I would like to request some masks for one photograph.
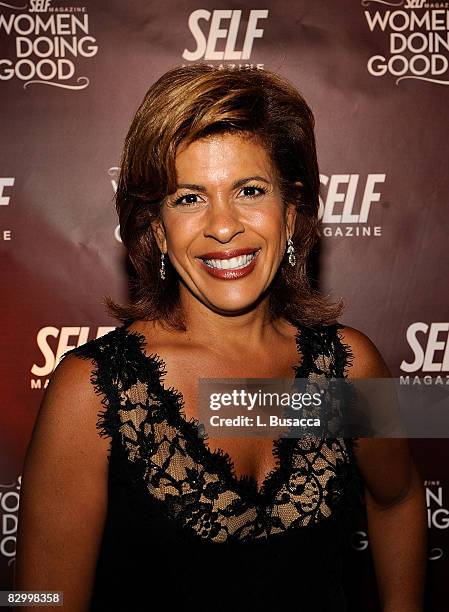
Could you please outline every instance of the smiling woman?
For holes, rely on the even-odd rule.
[[[303,97],[289,82],[275,74],[259,70],[228,71],[215,69],[203,64],[194,64],[186,68],[173,69],[161,77],[148,91],[134,118],[126,138],[116,196],[122,238],[136,272],[132,285],[133,301],[124,307],[109,301],[110,310],[119,320],[154,319],[167,322],[172,329],[185,330],[185,312],[180,296],[179,275],[184,281],[188,275],[172,249],[168,247],[160,230],[157,243],[146,231],[170,222],[177,236],[181,226],[184,240],[201,224],[207,223],[213,235],[192,238],[185,256],[192,266],[197,257],[217,246],[213,227],[218,223],[222,240],[215,259],[228,260],[226,249],[260,249],[258,267],[273,282],[268,300],[269,309],[274,317],[293,317],[306,324],[324,324],[334,322],[344,309],[342,299],[335,304],[313,288],[308,273],[310,251],[318,239],[319,175],[316,154],[313,114]],[[287,247],[287,256],[296,264],[279,266]],[[237,278],[234,272],[224,278]],[[166,276],[161,279],[160,266]]]
[[[270,286],[284,256],[287,231],[292,236],[296,214],[294,205],[284,206],[273,166],[267,151],[255,138],[232,133],[209,135],[180,148],[175,159],[179,184],[175,193],[168,196],[161,210],[160,218],[152,223],[161,253],[169,252],[170,261],[187,288],[216,312],[242,311],[257,300]],[[180,299],[182,311],[184,302],[190,299],[181,288]],[[223,280],[234,281],[245,278],[245,282],[223,285]],[[187,183],[189,177],[195,179],[193,183]],[[201,178],[202,185],[195,184]]]
[[[307,612],[344,612],[347,608],[342,569],[343,554],[348,545],[357,503],[364,493],[370,538],[383,612],[417,612],[421,610],[426,524],[423,487],[404,440],[305,437],[204,437],[204,424],[197,420],[200,378],[303,378],[315,382],[335,378],[385,378],[391,375],[376,347],[365,334],[338,322],[344,302],[333,302],[312,286],[309,258],[318,238],[319,178],[312,111],[293,85],[273,72],[248,69],[237,71],[218,70],[201,63],[168,70],[148,91],[133,120],[125,142],[116,197],[122,239],[134,268],[129,303],[120,305],[107,297],[106,305],[122,324],[107,334],[67,353],[50,379],[24,465],[18,532],[15,589],[27,590],[64,590],[64,606],[71,611],[124,609],[131,612],[150,609],[160,598],[173,611],[190,604],[200,610],[298,609]]]

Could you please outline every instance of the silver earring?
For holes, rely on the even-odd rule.
[[[288,259],[291,266],[294,267],[296,264],[296,258],[293,243],[290,237],[287,242],[288,245],[287,252],[289,255]]]
[[[162,251],[161,256],[161,260],[160,275],[161,279],[165,280],[166,277],[165,272],[165,255]]]

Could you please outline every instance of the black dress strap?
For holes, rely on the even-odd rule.
[[[339,323],[335,323],[330,325],[322,325],[312,326],[298,325],[299,329],[298,339],[299,347],[303,357],[301,365],[298,371],[298,377],[306,377],[308,373],[324,374],[329,377],[338,378],[347,377],[349,368],[353,362],[353,354],[351,348],[348,344],[343,342],[340,330],[345,326]],[[323,356],[325,359],[326,367],[323,363]]]

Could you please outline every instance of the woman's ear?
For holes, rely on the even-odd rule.
[[[159,248],[161,252],[166,253],[167,251],[166,239],[165,230],[163,223],[161,219],[155,219],[151,221],[151,225],[152,231],[157,243]]]
[[[286,209],[286,220],[287,236],[290,237],[293,235],[295,228],[297,212],[297,204],[288,203]],[[303,183],[297,180],[294,184],[298,187],[298,190],[301,190],[303,187]]]
[[[286,217],[286,232],[289,239],[294,233],[296,220],[297,210],[294,204],[289,203],[287,206]]]

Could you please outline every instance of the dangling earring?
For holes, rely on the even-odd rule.
[[[294,267],[296,264],[296,258],[293,243],[290,237],[287,242],[288,245],[287,252],[289,255],[288,259],[291,266]]]
[[[161,279],[165,280],[166,277],[165,272],[165,255],[162,251],[161,256],[161,260],[160,275]]]

